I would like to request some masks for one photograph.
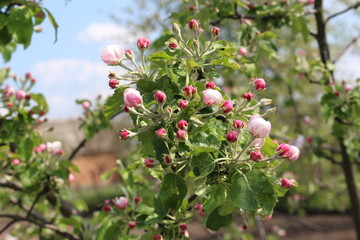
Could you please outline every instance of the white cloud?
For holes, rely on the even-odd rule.
[[[145,36],[145,34],[139,30],[135,31],[131,31],[131,28],[117,25],[113,23],[90,23],[85,30],[81,32],[77,35],[77,39],[85,43],[113,42],[118,42],[125,45],[134,45],[139,37]]]

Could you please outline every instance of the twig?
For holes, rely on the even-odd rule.
[[[12,225],[16,222],[18,221],[14,219],[14,220],[11,221],[5,226],[0,230],[0,237],[1,235],[4,231],[5,231]]]
[[[357,41],[360,37],[360,33],[352,39],[342,50],[339,54],[333,61],[333,63],[334,63],[340,59],[344,54],[353,44],[357,42]]]
[[[343,10],[333,14],[328,17],[325,22],[327,22],[333,18],[337,16],[347,12],[348,11],[354,9],[358,9],[356,8],[360,7],[360,2],[358,2],[353,5]]]
[[[321,82],[319,81],[314,80],[307,72],[302,72],[303,75],[307,78],[310,83],[317,84],[321,84]]]
[[[15,183],[11,182],[3,181],[5,180],[0,179],[0,187],[7,188],[9,188],[17,191],[21,191],[23,190],[22,187]]]

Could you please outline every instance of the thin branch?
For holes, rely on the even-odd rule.
[[[14,220],[11,221],[5,226],[0,230],[0,237],[1,235],[1,234],[7,230],[7,229],[15,223],[18,221],[14,219]]]
[[[327,22],[333,18],[338,16],[339,15],[346,13],[346,12],[351,10],[354,9],[358,9],[356,8],[360,7],[360,1],[354,4],[355,5],[350,6],[347,8],[343,10],[333,14],[328,17],[325,22]]]
[[[333,63],[334,63],[339,60],[350,47],[357,42],[357,41],[360,37],[360,33],[352,39],[342,50],[339,54],[333,61]]]
[[[6,181],[1,179],[0,180],[0,187],[7,188],[9,188],[17,191],[21,191],[23,190],[22,187],[15,183]]]
[[[314,80],[307,72],[302,72],[303,75],[307,78],[310,83],[317,84],[321,84],[321,82],[319,81]]]

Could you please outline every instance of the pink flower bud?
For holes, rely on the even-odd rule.
[[[30,100],[31,99],[31,95],[30,94],[26,94],[25,99],[26,100]]]
[[[306,56],[306,51],[302,49],[298,51],[298,55],[301,56]]]
[[[197,20],[193,19],[192,18],[189,22],[189,28],[192,30],[198,30],[199,26],[199,22]]]
[[[216,86],[217,85],[213,82],[207,82],[205,86],[207,89],[211,88],[209,89],[214,89]]]
[[[110,79],[108,85],[109,83],[110,88],[114,89],[118,87],[119,83],[116,79]]]
[[[222,95],[219,91],[212,89],[207,89],[202,92],[203,96],[203,100],[205,104],[210,106],[211,105],[216,105],[223,101],[223,99]]]
[[[337,90],[334,94],[336,95],[334,96],[340,96],[340,92],[338,91]]]
[[[190,11],[193,11],[197,8],[193,5],[190,5],[189,8]]]
[[[103,208],[104,211],[106,212],[110,212],[111,211],[111,207],[109,205],[105,205]]]
[[[16,93],[16,99],[20,100],[25,98],[26,96],[26,92],[22,90],[18,90]]]
[[[7,97],[9,97],[15,94],[15,88],[11,86],[6,86],[3,92],[3,94]]]
[[[18,159],[12,159],[12,165],[16,166],[20,164],[20,160]]]
[[[153,240],[163,240],[163,239],[162,235],[158,234],[160,235],[155,235],[153,238]]]
[[[181,231],[183,231],[187,230],[187,224],[183,223],[184,224],[180,224],[179,227]]]
[[[293,184],[293,183],[290,179],[286,178],[283,178],[281,181],[281,187],[287,189],[291,188]]]
[[[137,45],[139,50],[141,51],[145,50],[150,47],[151,43],[149,39],[145,38],[139,38],[137,41]]]
[[[137,203],[141,202],[142,198],[139,196],[138,196],[134,198],[134,202]]]
[[[235,131],[230,131],[227,135],[226,133],[226,137],[227,141],[232,142],[236,142],[238,138],[238,133]]]
[[[233,108],[233,104],[231,100],[225,100],[221,106],[222,109],[223,107],[223,113],[229,113]]]
[[[249,9],[253,9],[255,7],[253,3],[249,3],[251,4],[247,4],[247,6]]]
[[[262,151],[254,151],[250,153],[250,159],[254,161],[257,161],[263,159],[261,158],[265,158],[264,157],[261,152]]]
[[[272,219],[272,214],[267,217],[262,220],[264,221],[268,221]]]
[[[213,27],[211,31],[211,34],[214,36],[218,36],[219,35],[221,30],[217,27]]]
[[[157,129],[159,130],[155,131],[156,136],[160,138],[164,138],[167,134],[166,130],[164,128],[160,128],[162,129]]]
[[[34,83],[32,84],[36,83],[36,79],[35,78],[32,78],[30,79],[31,83]]]
[[[119,137],[120,136],[122,140],[125,140],[133,136],[134,134],[134,133],[128,130],[125,129],[123,130],[119,133]]]
[[[238,54],[244,57],[247,56],[248,52],[246,48],[244,47],[240,47],[237,52]]]
[[[139,91],[133,88],[127,88],[124,92],[124,102],[127,107],[136,107],[141,104],[142,104],[142,98]]]
[[[190,97],[194,95],[196,91],[196,88],[190,85],[191,86],[187,86],[183,88],[183,92],[184,92],[186,96]]]
[[[245,223],[243,226],[242,224],[242,228],[245,232],[248,228],[248,227]]]
[[[354,88],[350,85],[346,84],[344,87],[344,91],[347,92],[349,92]]]
[[[253,137],[258,138],[264,138],[268,136],[271,130],[271,123],[258,116],[254,115],[256,116],[251,117],[249,121],[247,126],[248,130]]]
[[[70,183],[74,181],[75,179],[75,177],[71,172],[68,176],[68,180]]]
[[[256,78],[258,79],[255,79],[254,83],[256,90],[262,91],[263,90],[266,88],[266,84],[265,80],[261,78]]]
[[[277,154],[282,157],[291,161],[294,161],[298,159],[300,155],[300,151],[298,147],[283,143],[279,145],[276,151],[280,153]]]
[[[10,102],[5,105],[9,108],[11,108],[15,105],[11,102]]]
[[[181,232],[181,236],[182,234],[185,238],[189,238],[189,233],[186,229],[185,231]]]
[[[125,55],[128,60],[130,60],[134,58],[134,55],[132,50],[128,49],[125,51]]]
[[[128,206],[128,202],[127,198],[123,197],[119,197],[121,198],[116,198],[114,202],[114,206],[119,209],[121,210],[125,210],[127,207]]]
[[[178,130],[176,133],[177,138],[180,140],[185,140],[187,136],[187,132],[183,130]]]
[[[128,223],[128,227],[131,229],[136,227],[136,221],[131,221],[133,222]]]
[[[198,203],[200,204],[197,204],[195,208],[196,208],[196,212],[197,211],[199,215],[204,216],[204,208],[202,203]]]
[[[244,95],[241,97],[245,99],[249,101],[255,96],[253,94],[249,92],[249,93],[242,94]]]
[[[32,76],[30,72],[28,72],[25,74],[25,78],[30,79],[31,79]]]
[[[172,161],[169,155],[165,155],[163,159],[163,162],[168,165],[170,165]]]
[[[90,103],[88,101],[84,101],[82,104],[82,106],[84,110],[88,110],[90,107]]]
[[[243,121],[239,120],[235,120],[233,125],[235,129],[240,129],[244,128],[245,124],[244,125]]]
[[[47,148],[46,144],[41,144],[40,143],[39,148],[41,152],[45,152]]]
[[[183,110],[184,109],[187,107],[189,102],[187,100],[183,100],[179,102],[179,108]]]
[[[156,160],[150,159],[152,158],[148,158],[144,160],[144,163],[146,167],[151,168],[155,167],[155,166],[159,165],[159,162]]]
[[[104,204],[107,205],[108,205],[112,202],[108,199],[106,200],[104,200]]]
[[[175,44],[177,43],[171,42],[170,42],[168,46],[170,49],[174,50],[178,48],[179,47]]]
[[[165,102],[167,97],[165,93],[159,90],[154,94],[154,97],[158,102],[159,103],[161,104],[162,102],[163,104],[164,100]]]
[[[182,130],[186,130],[188,126],[188,122],[185,120],[180,120],[177,124],[178,128]]]
[[[101,55],[102,60],[107,64],[110,65],[115,65],[120,63],[124,56],[124,49],[118,45],[114,44],[110,45],[108,45],[103,51]]]

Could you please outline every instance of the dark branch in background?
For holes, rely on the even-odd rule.
[[[310,83],[317,84],[323,84],[319,81],[317,81],[312,78],[307,72],[302,72],[303,75],[307,78]]]
[[[59,228],[51,224],[45,223],[40,223],[27,217],[17,216],[19,215],[4,214],[0,214],[0,218],[8,218],[12,219],[4,228],[0,230],[0,234],[1,234],[9,227],[16,222],[20,222],[23,221],[31,223],[43,228],[46,228],[51,230],[66,238],[66,239],[75,240],[80,240],[80,238],[77,238],[71,234],[70,233],[61,231]]]
[[[23,190],[22,187],[17,184],[12,182],[8,182],[2,179],[0,179],[0,187],[5,188],[9,188],[17,191],[21,191]]]
[[[339,60],[350,47],[357,42],[357,41],[360,37],[360,33],[352,39],[342,50],[339,54],[333,61],[333,63],[334,63]]]
[[[354,9],[356,10],[359,6],[360,8],[360,2],[355,3],[354,5],[350,6],[347,8],[339,12],[333,14],[328,17],[325,22],[327,22],[333,18],[340,15],[345,13],[350,10]]]
[[[85,137],[72,152],[67,160],[72,161],[75,156],[81,149],[82,148],[86,145],[87,141],[87,140]],[[113,119],[117,116],[121,114],[124,110],[122,110],[120,111],[110,118],[109,117],[109,121]],[[97,133],[99,130],[96,131],[96,132]]]

